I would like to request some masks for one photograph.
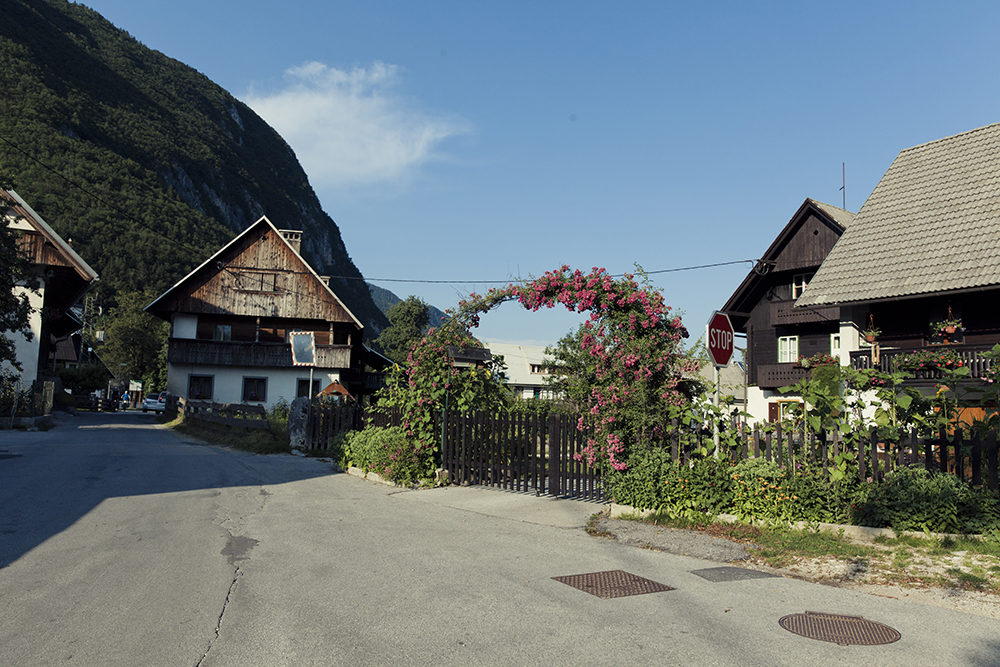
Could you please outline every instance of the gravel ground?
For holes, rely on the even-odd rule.
[[[741,544],[695,531],[654,526],[645,522],[605,518],[596,521],[592,527],[597,531],[610,534],[609,538],[623,544],[744,567],[854,590],[874,595],[952,609],[1000,620],[1000,598],[993,594],[950,588],[912,588],[872,581],[865,572],[853,564],[833,559],[804,559],[787,569],[777,569],[749,562],[754,545]]]
[[[645,522],[605,518],[598,521],[594,526],[597,530],[611,533],[618,542],[634,546],[654,549],[671,553],[725,563],[747,560],[750,554],[744,546],[726,539],[713,537],[697,531],[660,527]]]

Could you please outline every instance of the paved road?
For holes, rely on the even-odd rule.
[[[476,488],[401,491],[332,472],[326,463],[289,456],[259,457],[186,442],[157,426],[152,415],[120,414],[79,416],[46,433],[0,433],[0,665],[240,665],[702,665],[1000,665],[1000,626],[991,619],[782,578],[714,582],[694,573],[721,564],[631,547],[587,536],[582,528],[596,506]],[[782,616],[809,611],[863,616],[898,629],[901,640],[883,646],[839,646],[794,635],[777,625]],[[619,569],[675,588],[669,591],[610,599],[597,598],[552,578]]]

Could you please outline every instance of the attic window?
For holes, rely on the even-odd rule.
[[[531,364],[530,372],[533,374],[548,374],[549,371],[546,365],[540,364]]]
[[[261,272],[243,272],[236,275],[236,284],[235,288],[242,291],[265,292],[274,292],[278,291],[277,278],[277,273]]]
[[[792,289],[792,298],[795,299],[799,298],[802,294],[808,283],[814,275],[814,273],[805,273],[803,274],[797,274],[793,276]]]

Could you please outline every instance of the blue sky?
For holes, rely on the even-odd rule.
[[[84,0],[87,4],[146,45],[192,66],[248,104],[276,128],[296,151],[326,212],[337,222],[353,261],[367,278],[450,282],[376,282],[403,297],[413,293],[443,310],[494,282],[540,274],[565,264],[585,270],[598,265],[617,275],[640,265],[651,272],[758,258],[807,197],[842,206],[842,163],[846,163],[846,208],[857,212],[899,150],[999,121],[1000,61],[995,47],[1000,3],[860,2],[683,3],[677,2],[285,2]],[[744,277],[750,265],[654,273],[650,278],[683,317],[695,338]],[[552,344],[581,319],[565,312],[528,313],[511,303],[484,317],[477,333],[484,340]]]

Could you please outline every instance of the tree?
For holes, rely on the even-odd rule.
[[[32,310],[29,301],[29,293],[35,291],[37,280],[29,262],[17,248],[18,232],[7,225],[7,218],[14,214],[7,199],[3,199],[0,203],[0,268],[0,285],[0,362],[7,362],[21,371],[20,363],[16,360],[16,348],[14,339],[8,336],[8,332],[18,336],[23,336],[30,341],[33,337],[29,322],[29,316]],[[0,187],[7,189],[10,185],[0,176]]]
[[[578,411],[582,410],[588,405],[593,387],[596,383],[597,360],[583,346],[583,338],[588,332],[587,327],[581,324],[575,332],[568,333],[559,340],[555,347],[546,347],[545,354],[553,359],[552,373],[545,378],[545,382],[556,393],[560,395]]]
[[[413,345],[416,341],[420,340],[429,324],[429,306],[421,299],[412,295],[403,300],[398,302],[389,309],[387,316],[390,324],[376,340],[386,356],[398,364],[402,365],[406,363]]]
[[[121,378],[142,379],[146,391],[161,388],[165,361],[161,353],[167,339],[169,324],[161,321],[142,309],[158,295],[150,290],[145,292],[129,292],[118,295],[118,305],[110,309],[109,320],[105,330],[105,342],[99,349],[101,356],[110,369]]]

